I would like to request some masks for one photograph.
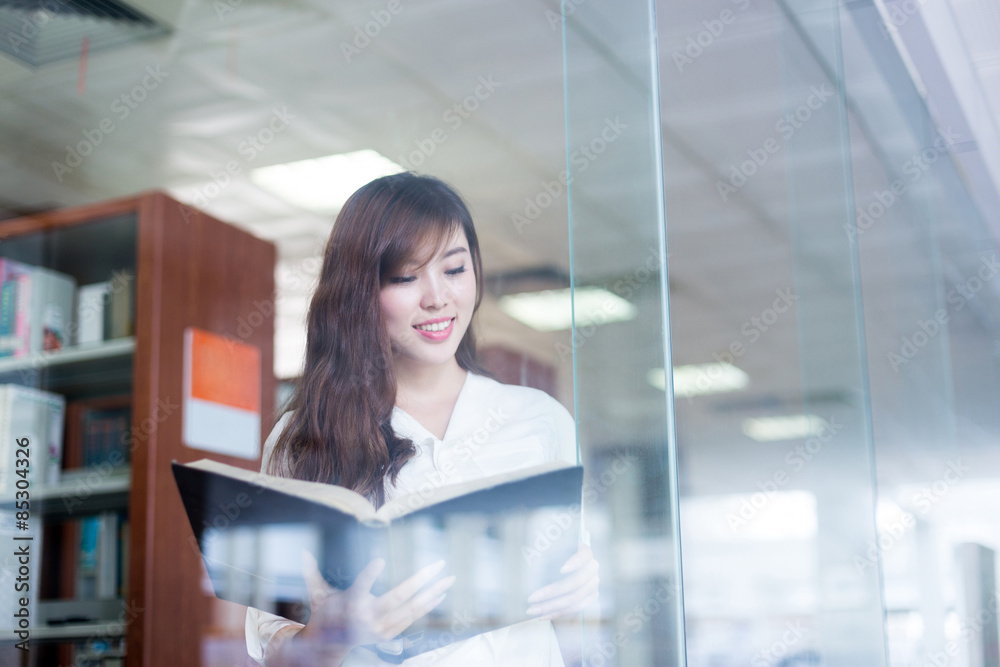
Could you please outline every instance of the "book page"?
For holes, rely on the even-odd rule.
[[[182,465],[192,468],[221,475],[292,495],[340,510],[353,515],[362,521],[382,522],[377,516],[373,505],[361,495],[346,488],[330,484],[274,476],[251,471],[208,459],[202,459],[195,462]]]
[[[426,492],[416,492],[393,499],[377,510],[376,517],[389,522],[411,513],[473,492],[496,487],[511,482],[525,479],[557,470],[574,467],[565,461],[553,461],[539,465],[464,483],[431,488]]]

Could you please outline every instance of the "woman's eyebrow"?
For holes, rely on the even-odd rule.
[[[447,258],[453,255],[463,252],[468,252],[464,246],[458,246],[447,251],[441,258]]]

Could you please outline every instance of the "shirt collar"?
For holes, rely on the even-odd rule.
[[[468,404],[472,399],[471,395],[480,377],[467,370],[465,380],[458,396],[447,427],[444,439],[440,440],[413,417],[397,406],[394,406],[390,423],[395,433],[400,437],[411,439],[417,444],[430,444],[449,441],[462,431],[462,424],[468,408]]]

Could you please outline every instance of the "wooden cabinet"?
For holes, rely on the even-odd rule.
[[[32,507],[32,520],[46,522],[41,576],[43,600],[72,595],[72,570],[78,543],[54,526],[64,518],[68,497],[77,516],[118,505],[128,508],[127,583],[119,614],[100,627],[67,625],[33,628],[30,664],[70,664],[68,641],[101,635],[125,635],[125,666],[200,665],[215,642],[237,647],[243,638],[243,608],[215,599],[203,578],[204,568],[172,477],[170,463],[209,457],[254,470],[259,469],[259,458],[252,460],[208,453],[185,446],[182,441],[184,329],[194,327],[256,346],[261,351],[261,429],[268,429],[274,408],[273,335],[275,247],[271,244],[155,192],[134,197],[0,222],[0,256],[68,273],[81,285],[111,279],[116,272],[134,275],[134,334],[129,337],[22,359],[0,359],[0,382],[27,384],[66,396],[71,422],[74,405],[105,400],[131,400],[130,474],[102,474],[98,471],[65,472],[60,486],[39,489]],[[67,433],[64,466],[75,461],[73,436]],[[24,658],[4,648],[0,663],[9,664],[7,657]]]

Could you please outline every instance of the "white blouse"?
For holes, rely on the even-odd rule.
[[[556,400],[543,391],[521,386],[503,384],[468,371],[443,439],[438,439],[406,412],[395,406],[390,423],[396,433],[413,441],[418,451],[402,468],[394,486],[386,488],[387,500],[431,486],[441,486],[469,481],[555,460],[577,464],[575,423],[568,411]],[[464,667],[471,665],[561,667],[563,663],[552,625],[549,621],[534,620],[521,623],[468,639],[406,660],[402,664],[408,667],[433,664],[439,667]],[[268,643],[278,630],[287,625],[302,626],[284,618],[248,607],[246,621],[246,638],[249,655],[261,666]],[[343,667],[386,664],[370,650],[359,648],[351,652]],[[261,467],[265,470],[275,445],[291,413],[286,413],[278,421],[265,443]]]

